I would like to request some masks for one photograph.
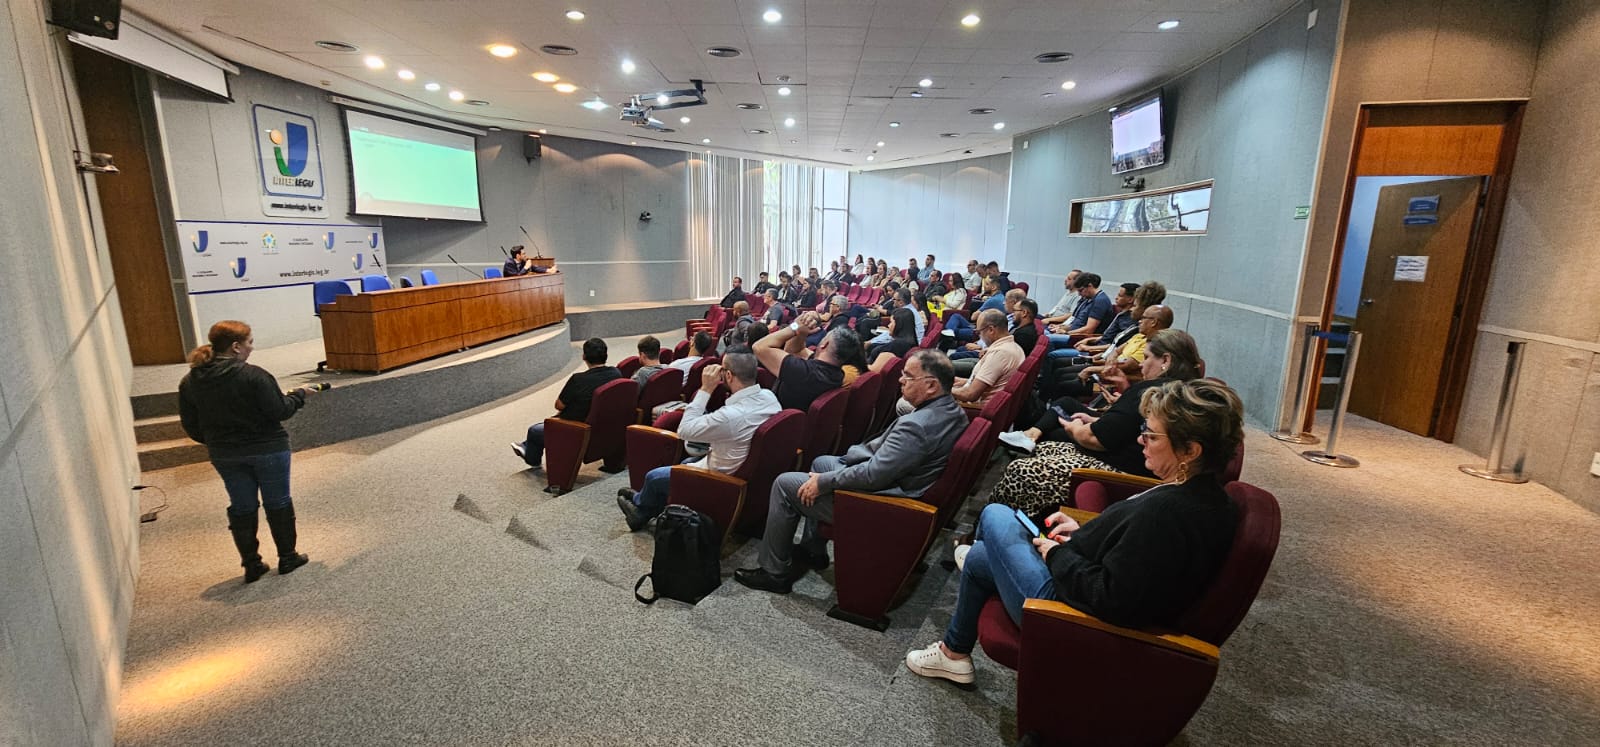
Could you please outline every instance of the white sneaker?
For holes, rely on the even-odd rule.
[[[1006,445],[1022,452],[1032,454],[1035,448],[1035,441],[1029,438],[1021,431],[1007,431],[999,435],[999,441]]]
[[[908,652],[905,662],[908,669],[919,676],[934,678],[943,678],[962,685],[969,685],[975,682],[974,667],[971,658],[960,660],[954,660],[945,655],[941,642],[936,642],[927,648]]]
[[[964,562],[967,555],[970,551],[973,545],[965,544],[955,546],[953,553],[953,559],[958,571],[964,570]]]
[[[953,329],[945,328],[947,329],[942,329],[940,334],[945,337],[951,338],[955,338],[955,333]]]
[[[521,458],[525,459],[526,454],[525,447],[522,443],[515,442],[510,445],[515,455]]]

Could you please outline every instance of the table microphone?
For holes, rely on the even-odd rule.
[[[467,268],[456,260],[451,254],[447,253],[446,255],[449,260],[459,268],[467,272],[472,275],[476,276],[477,274]]]

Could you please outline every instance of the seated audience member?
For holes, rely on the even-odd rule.
[[[777,297],[779,302],[793,306],[799,299],[799,288],[795,280],[786,272],[780,272],[777,293]]]
[[[782,409],[775,395],[757,385],[757,359],[747,348],[733,348],[725,355],[721,365],[711,364],[704,367],[701,386],[684,412],[677,434],[682,441],[709,445],[709,452],[703,457],[685,462],[688,466],[729,474],[739,469],[749,452],[751,438],[759,426]],[[627,488],[618,491],[618,503],[630,531],[637,531],[663,510],[667,504],[671,464],[650,470],[646,475],[642,490],[635,492]],[[714,412],[705,412],[711,395],[719,384],[726,384],[731,393],[723,406]]]
[[[648,381],[650,377],[664,368],[660,361],[660,354],[661,348],[660,341],[655,336],[645,336],[639,340],[636,347],[640,366],[631,378],[642,389]]]
[[[1098,274],[1087,272],[1079,275],[1075,282],[1075,286],[1080,296],[1088,302],[1080,307],[1066,325],[1066,335],[1094,334],[1108,326],[1113,315],[1113,306],[1110,298],[1098,288],[1102,280]]]
[[[839,282],[842,276],[839,262],[835,260],[830,262],[830,269],[828,273],[822,277],[824,282]]]
[[[577,421],[587,420],[594,392],[605,383],[622,378],[620,371],[615,367],[606,364],[608,351],[606,343],[601,338],[589,338],[582,346],[582,359],[586,366],[586,370],[570,376],[555,402],[556,418]],[[544,422],[541,420],[528,427],[525,441],[512,444],[513,452],[531,468],[542,469],[541,465],[544,448]]]
[[[863,260],[863,255],[858,254],[851,269],[851,274],[860,277],[869,272],[867,265],[868,263]]]
[[[918,264],[918,259],[914,258],[908,258],[908,265],[904,276],[907,281],[915,282],[919,281],[922,276],[922,272]]]
[[[1056,305],[1047,312],[1043,320],[1049,332],[1053,326],[1063,324],[1074,315],[1078,307],[1084,300],[1078,293],[1075,287],[1076,278],[1083,272],[1078,269],[1071,269],[1065,277],[1063,295]]]
[[[964,309],[967,302],[967,291],[964,278],[957,272],[950,272],[945,274],[945,284],[949,289],[944,298],[944,307],[951,309]]]
[[[826,392],[843,386],[845,373],[841,368],[841,351],[848,347],[860,348],[859,338],[847,327],[838,328],[823,337],[812,356],[803,355],[805,337],[821,328],[816,312],[805,312],[789,325],[779,328],[755,343],[753,350],[760,364],[776,376],[775,392],[781,405],[787,409],[808,410],[812,401]]]
[[[1118,286],[1117,293],[1113,300],[1114,315],[1107,327],[1101,331],[1100,335],[1082,340],[1075,347],[1080,354],[1093,354],[1102,352],[1113,344],[1113,340],[1128,328],[1137,326],[1137,318],[1132,315],[1135,294],[1140,286],[1136,283],[1123,283]]]
[[[1153,476],[1144,466],[1138,442],[1142,423],[1137,404],[1144,391],[1170,381],[1188,381],[1199,377],[1199,352],[1192,337],[1179,330],[1164,330],[1150,340],[1148,353],[1141,367],[1143,381],[1130,387],[1104,414],[1095,417],[1073,398],[1058,399],[1035,426],[1040,434],[1037,440],[1028,437],[1028,432],[1002,432],[1001,442],[1011,448],[1031,454],[1029,458],[1018,459],[1008,464],[991,494],[991,502],[1004,503],[1032,515],[1044,515],[1053,506],[1065,505],[1068,495],[1068,477],[1073,469],[1089,468]]]
[[[502,272],[505,277],[512,277],[521,276],[532,272],[533,264],[532,258],[526,256],[524,247],[520,244],[511,248],[510,256],[503,265]]]
[[[763,271],[758,274],[758,282],[752,292],[759,294],[765,294],[770,289],[775,287],[769,280],[769,272]]]
[[[818,344],[824,335],[841,326],[848,326],[850,318],[846,310],[849,304],[848,300],[841,295],[833,295],[828,301],[824,311],[819,316],[819,320],[822,326],[819,330],[806,338],[806,345],[813,346]]]
[[[989,277],[994,279],[999,292],[1004,293],[1008,292],[1013,288],[1012,283],[1009,279],[1009,274],[1001,271],[998,261],[991,261],[987,263],[987,273]]]
[[[710,334],[704,331],[699,331],[693,336],[688,355],[673,361],[669,365],[674,368],[682,370],[687,374],[694,364],[715,349],[715,340]]]
[[[934,267],[935,259],[933,254],[928,254],[925,258],[925,263],[918,275],[918,279],[924,286],[933,280],[933,276],[940,272]]]
[[[799,283],[799,294],[795,304],[797,311],[814,311],[817,304],[817,291],[815,282],[808,278],[802,278]]]
[[[875,287],[882,289],[887,289],[889,285],[894,279],[891,269],[885,260],[879,260],[877,267],[877,274],[879,278]]]
[[[757,322],[747,326],[742,329],[742,335],[732,340],[729,349],[742,345],[747,348],[752,348],[754,344],[769,333],[769,327],[761,322]]]
[[[1090,359],[1090,363],[1075,365],[1060,365],[1064,360],[1047,357],[1045,370],[1041,372],[1041,378],[1047,375],[1051,378],[1040,383],[1041,396],[1058,397],[1086,397],[1094,392],[1093,379],[1095,375],[1102,375],[1125,359],[1140,363],[1145,359],[1147,342],[1157,332],[1170,328],[1175,318],[1169,307],[1157,305],[1143,310],[1134,334],[1128,336],[1123,343]],[[1051,351],[1050,357],[1064,351]]]
[[[731,310],[733,320],[724,336],[724,349],[731,349],[734,340],[742,338],[744,328],[757,322],[750,313],[749,304],[745,301],[740,301],[735,303]]]
[[[778,291],[774,288],[769,288],[764,294],[768,310],[763,314],[763,321],[773,325],[781,322],[786,314],[793,314],[793,308],[778,300]]]
[[[812,266],[808,271],[807,278],[810,282],[811,286],[815,289],[822,282],[822,278],[819,273],[818,268]]]
[[[1199,598],[1221,569],[1234,540],[1238,512],[1217,478],[1243,440],[1241,403],[1236,394],[1221,384],[1207,381],[1171,382],[1141,394],[1140,412],[1147,426],[1140,457],[1145,471],[1160,478],[1164,483],[1116,504],[1082,527],[1061,512],[1052,513],[1045,521],[1047,537],[1030,536],[1006,506],[990,505],[979,516],[975,543],[960,553],[962,570],[955,609],[941,642],[907,654],[906,666],[918,675],[968,683],[975,681],[970,654],[977,640],[980,613],[989,597],[998,595],[1013,623],[1021,626],[1023,602],[1027,598],[1055,599],[1116,626],[1175,629],[1179,615]]]
[[[975,295],[981,290],[981,284],[982,280],[985,275],[985,268],[974,259],[970,259],[967,264],[967,273],[964,280],[965,284],[965,288],[970,296]]]
[[[1027,296],[1020,288],[1003,293],[998,292],[998,288],[991,278],[985,278],[984,288],[993,291],[974,314],[974,320],[977,314],[987,310],[1000,310],[1004,316],[1012,314],[1016,303]],[[946,326],[941,335],[963,342],[972,342],[977,340],[977,333],[972,323],[958,315],[953,315],[945,322]]]
[[[984,342],[984,348],[980,354],[969,378],[956,380],[952,394],[958,402],[983,403],[996,392],[1000,391],[1021,366],[1027,356],[1007,329],[1005,315],[997,310],[985,310],[978,315],[977,330],[980,340]]]
[[[890,316],[886,328],[889,334],[889,340],[871,345],[867,351],[866,358],[871,371],[878,372],[887,366],[893,359],[905,356],[920,343],[920,339],[915,334],[915,322],[913,312],[908,308],[898,308]]]
[[[1017,345],[1021,348],[1025,355],[1031,353],[1038,342],[1039,336],[1035,321],[1037,317],[1037,302],[1024,296],[1013,303],[1010,331]]]
[[[800,561],[801,567],[821,570],[828,565],[826,543],[817,533],[817,523],[833,521],[833,493],[841,489],[916,498],[924,494],[944,469],[955,442],[966,427],[968,418],[949,394],[953,377],[948,360],[935,350],[917,350],[908,358],[901,381],[903,394],[915,410],[895,421],[886,432],[865,444],[852,445],[843,457],[819,456],[810,466],[811,472],[788,472],[775,479],[769,498],[768,518],[761,545],[758,568],[736,570],[734,580],[748,587],[776,593],[788,593],[796,577],[791,557]],[[804,519],[805,531],[800,545],[793,544],[796,527]]]
[[[732,282],[732,288],[719,302],[719,306],[731,309],[736,302],[743,301],[745,297],[745,293],[742,288],[742,278],[735,276]]]
[[[1126,317],[1132,324],[1116,333],[1106,348],[1092,343],[1095,338],[1084,341],[1079,348],[1060,347],[1056,342],[1069,339],[1064,336],[1051,335],[1052,350],[1047,354],[1038,382],[1039,393],[1047,400],[1059,396],[1056,390],[1062,384],[1069,383],[1082,372],[1083,366],[1102,365],[1115,362],[1126,354],[1118,350],[1136,335],[1142,334],[1146,337],[1156,331],[1169,327],[1171,323],[1170,311],[1166,315],[1168,321],[1154,329],[1145,329],[1141,322],[1149,309],[1165,301],[1166,288],[1160,282],[1150,281],[1140,286],[1133,292],[1131,309]],[[1142,350],[1142,340],[1129,350]],[[1142,351],[1134,359],[1142,361]]]

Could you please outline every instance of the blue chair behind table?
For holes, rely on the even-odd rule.
[[[503,271],[499,268],[490,267],[485,269],[483,274],[485,279],[494,279],[503,277]]]
[[[334,303],[338,295],[354,295],[346,282],[338,280],[330,281],[318,281],[313,284],[313,291],[314,303],[313,310],[315,315],[320,317],[320,307],[325,304]]]
[[[423,269],[420,274],[421,282],[423,286],[429,286],[439,284],[439,281],[435,272],[430,269]]]
[[[415,286],[408,276],[400,276],[400,288],[410,288]]]
[[[361,285],[362,292],[368,292],[393,289],[387,276],[374,274],[362,276]]]

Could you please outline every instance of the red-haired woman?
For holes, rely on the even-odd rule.
[[[207,446],[210,461],[221,477],[229,497],[228,522],[245,571],[244,583],[252,583],[270,570],[258,553],[258,508],[264,506],[268,525],[279,555],[279,574],[287,574],[308,562],[308,556],[296,552],[295,517],[290,494],[290,454],[288,436],[281,422],[294,415],[316,390],[305,386],[284,394],[272,374],[246,362],[254,348],[251,328],[243,322],[229,320],[215,323],[207,334],[211,343],[197,347],[189,356],[190,370],[179,386],[181,424],[189,437]]]

